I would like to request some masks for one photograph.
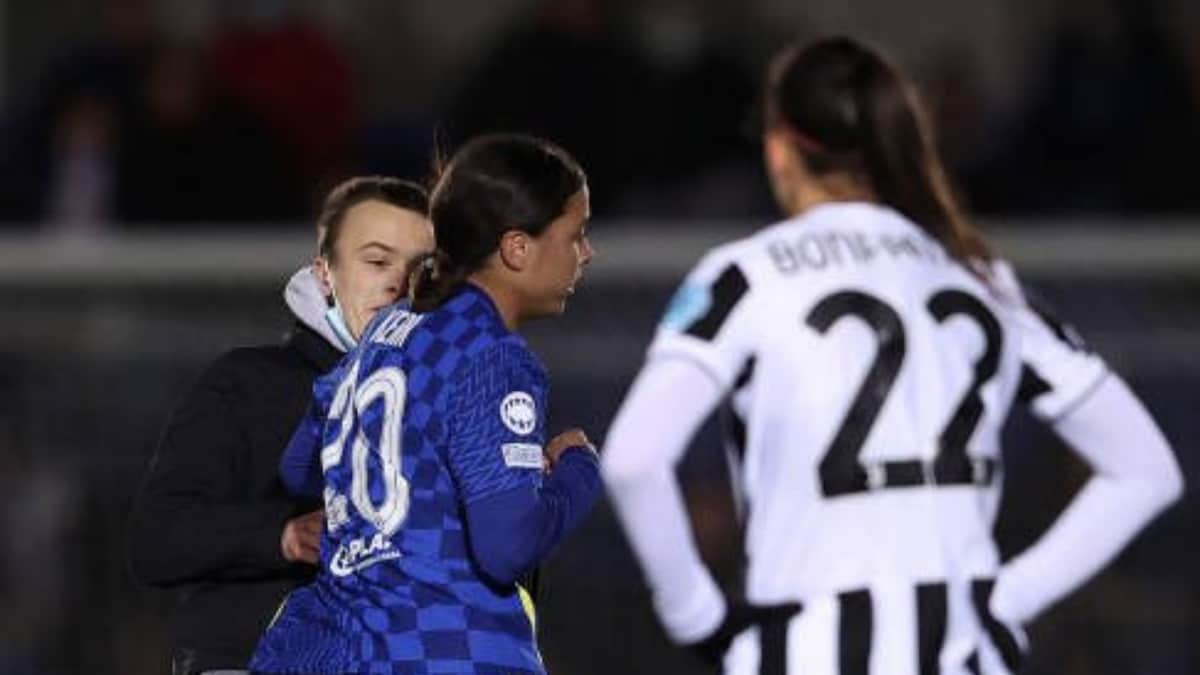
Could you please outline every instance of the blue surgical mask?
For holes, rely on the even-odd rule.
[[[347,353],[357,345],[357,341],[354,337],[345,320],[339,303],[335,294],[333,297],[333,305],[329,307],[325,313],[324,317],[327,323]]]

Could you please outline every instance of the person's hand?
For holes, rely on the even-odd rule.
[[[582,447],[596,454],[596,450],[583,431],[577,428],[573,428],[561,433],[550,441],[544,449],[544,454],[547,464],[545,468],[547,472],[552,471],[564,452],[568,449],[574,447]]]
[[[684,645],[691,653],[705,663],[711,665],[719,665],[735,637],[748,628],[755,626],[763,626],[774,623],[782,623],[785,627],[790,619],[801,611],[801,605],[797,603],[785,603],[776,605],[756,606],[741,602],[733,602],[728,605],[726,614],[720,626],[710,635],[698,642]]]
[[[284,559],[290,562],[302,562],[316,565],[319,561],[319,550],[324,520],[324,511],[320,509],[292,518],[285,523],[281,538],[281,549]]]

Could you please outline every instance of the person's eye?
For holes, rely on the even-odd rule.
[[[385,268],[390,266],[390,262],[385,259],[370,259],[366,261],[368,264],[378,268]]]

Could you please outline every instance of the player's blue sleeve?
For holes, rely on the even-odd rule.
[[[502,341],[471,359],[454,379],[447,408],[449,433],[446,460],[462,503],[470,504],[485,497],[519,487],[532,491],[540,487],[542,476],[542,449],[545,438],[545,374],[541,367],[522,345]]]
[[[295,430],[280,460],[280,477],[289,494],[315,499],[319,499],[322,493],[323,477],[320,464],[321,436],[325,418],[318,412],[315,404],[310,404],[308,410]]]
[[[474,558],[484,573],[495,582],[507,585],[533,566],[586,514],[600,487],[597,463],[586,449],[566,452],[551,478],[543,483],[543,445],[545,441],[546,378],[543,369],[522,345],[503,341],[475,358],[455,382],[450,405],[451,418],[447,460],[466,511],[468,535]]]
[[[313,386],[313,397],[307,410],[294,432],[280,460],[279,471],[281,480],[289,493],[298,496],[315,499],[321,499],[323,484],[323,474],[320,458],[324,428],[335,391],[345,373],[345,364],[340,364],[333,371],[315,379]]]
[[[468,505],[467,515],[470,544],[476,560],[484,574],[493,581],[503,585],[510,585],[541,562],[554,547],[583,521],[600,493],[601,485],[596,455],[590,449],[572,448],[564,452],[550,477],[539,491],[533,492],[519,487],[483,498]]]

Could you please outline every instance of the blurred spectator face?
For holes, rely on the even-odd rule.
[[[434,230],[431,222],[422,214],[377,200],[368,200],[354,206],[346,212],[330,259],[316,258],[314,268],[326,294],[332,294],[352,335],[357,339],[378,310],[398,300],[406,291],[406,283],[411,264],[417,257],[434,249]]]

